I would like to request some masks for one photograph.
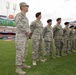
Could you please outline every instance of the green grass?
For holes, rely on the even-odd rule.
[[[47,58],[49,59],[48,62],[43,63],[39,62],[36,62],[39,64],[37,66],[32,66],[32,52],[30,51],[32,51],[31,42],[30,40],[29,43],[29,49],[26,63],[29,65],[31,65],[32,67],[32,68],[28,70],[26,69],[23,70],[27,72],[27,75],[76,75],[76,53],[73,53],[67,56],[63,57],[59,59],[50,59],[50,57]],[[15,57],[16,53],[15,42],[13,41],[9,41],[9,42],[1,40],[0,41],[0,75],[19,75],[15,73]]]

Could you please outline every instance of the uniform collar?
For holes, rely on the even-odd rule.
[[[64,27],[68,29],[70,28],[68,27]]]
[[[52,26],[48,25],[46,26],[50,27]]]
[[[50,28],[52,28],[52,26],[46,25]]]
[[[25,16],[26,16],[26,15],[21,12],[22,15]]]
[[[57,24],[55,25],[61,26],[61,24]]]
[[[42,21],[40,21],[36,19],[36,21],[40,23]]]

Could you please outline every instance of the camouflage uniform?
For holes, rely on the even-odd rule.
[[[57,56],[61,56],[62,55],[63,43],[63,31],[62,26],[57,24],[58,25],[55,25],[53,29],[55,42],[56,50],[56,54]]]
[[[30,26],[32,35],[31,39],[32,37],[32,49],[33,47],[32,56],[34,61],[36,61],[36,59],[40,59],[40,58],[42,55],[42,39],[43,35],[42,37],[43,29],[43,25],[41,21],[36,20],[32,22]]]
[[[70,51],[73,52],[74,46],[74,33],[73,29],[70,29]]]
[[[66,27],[63,29],[63,36],[64,40],[63,49],[65,54],[67,54],[69,52],[70,48],[70,37],[69,39],[70,33],[70,29]]]
[[[15,18],[16,24],[16,28],[17,26],[16,31],[16,65],[23,65],[21,64],[25,62],[25,59],[27,55],[28,47],[28,39],[27,32],[31,32],[30,31],[28,20],[25,15],[21,14],[23,13],[18,13]]]
[[[44,55],[45,57],[48,53],[51,57],[52,56],[53,44],[53,30],[52,26],[47,25],[44,29],[43,34],[43,36],[45,44],[45,50]]]
[[[76,30],[75,28],[74,35],[74,50],[76,50]]]

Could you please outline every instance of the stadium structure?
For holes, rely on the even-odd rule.
[[[8,19],[7,16],[1,15],[0,16],[0,39],[6,39],[4,40],[11,39],[15,39],[16,29],[16,27],[14,26],[16,26],[13,15],[9,15]]]

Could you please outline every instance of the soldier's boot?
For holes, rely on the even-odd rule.
[[[59,54],[60,57],[64,55],[62,55],[62,49],[61,51],[60,49]]]
[[[70,51],[68,51],[68,54],[70,54]]]
[[[23,69],[21,67],[23,66],[16,66],[16,73],[21,75],[25,75],[27,73],[21,70]]]
[[[65,54],[65,51],[63,51],[63,56],[67,56]]]
[[[71,50],[69,50],[68,53],[71,54]]]
[[[36,61],[33,61],[33,66],[36,66],[37,65]]]
[[[68,50],[68,54],[71,54],[70,50],[69,52]]]
[[[59,54],[56,54],[56,57],[59,58],[60,58]]]
[[[45,57],[45,59],[44,57],[45,62],[49,60]]]
[[[22,64],[22,68],[30,69],[32,67],[30,66],[29,66],[24,63]]]
[[[75,48],[73,51],[74,52],[76,52]]]
[[[45,54],[44,57],[45,63],[47,60],[47,56]]]
[[[67,49],[66,53],[68,56],[69,53]]]
[[[67,54],[65,50],[63,56],[66,56]]]
[[[60,58],[60,56],[58,55],[55,56],[58,58]]]
[[[60,58],[61,57],[59,53],[59,50],[56,54],[56,58]]]
[[[71,50],[72,53],[75,51]]]
[[[39,59],[36,60],[39,61]]]
[[[49,60],[46,58],[44,58],[45,62]]]
[[[50,55],[50,58],[54,59],[56,58],[52,55]]]
[[[51,56],[52,59],[55,59],[57,57]]]
[[[73,51],[76,52],[76,50]]]
[[[68,53],[65,53],[64,56],[67,56]]]
[[[60,58],[59,54],[59,50],[56,50],[56,58]]]
[[[40,62],[47,62],[45,60],[40,58],[40,60],[39,58]]]

